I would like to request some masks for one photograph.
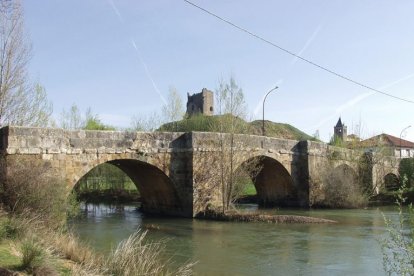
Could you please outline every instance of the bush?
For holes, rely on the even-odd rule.
[[[73,196],[70,196],[70,192],[65,183],[62,179],[53,174],[53,169],[41,160],[23,160],[26,162],[19,162],[19,160],[8,160],[7,180],[0,183],[3,191],[1,200],[5,206],[12,215],[20,215],[29,216],[54,227],[64,225],[68,211],[73,214],[75,202]],[[24,164],[32,164],[29,166]]]

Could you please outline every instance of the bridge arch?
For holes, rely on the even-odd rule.
[[[287,168],[279,161],[269,156],[262,155],[250,158],[241,164],[236,170],[252,171],[249,168],[245,169],[245,167],[254,164],[255,168],[250,176],[251,179],[255,187],[257,194],[257,201],[260,206],[268,207],[273,206],[299,206],[298,191],[294,184],[294,182]]]
[[[173,182],[160,168],[147,162],[135,159],[113,159],[89,166],[87,171],[83,174],[75,179],[74,189],[81,179],[88,172],[94,168],[104,163],[108,163],[117,167],[125,173],[132,181],[136,186],[140,193],[142,206],[141,206],[142,210],[148,213],[153,213],[171,215],[179,215],[182,213],[183,207]]]

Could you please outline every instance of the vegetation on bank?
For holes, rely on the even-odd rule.
[[[82,242],[67,229],[66,221],[68,217],[76,215],[78,208],[77,204],[64,182],[54,175],[52,170],[39,161],[31,160],[31,167],[24,167],[20,163],[9,160],[8,181],[0,183],[0,267],[35,275],[160,275],[190,275],[192,264],[188,263],[171,272],[168,260],[163,254],[166,246],[162,243],[150,243],[145,240],[145,233],[137,232],[125,241],[120,243],[108,256],[96,252]]]
[[[396,198],[396,202],[398,209],[398,215],[397,219],[390,218],[384,215],[384,219],[387,230],[387,236],[380,241],[381,242],[383,257],[383,268],[388,275],[414,275],[414,207],[410,203],[406,209],[403,208],[404,203],[406,203],[407,198],[404,197],[404,191],[406,187],[407,179],[404,178],[402,186],[397,193]]]
[[[79,201],[94,202],[100,201],[104,202],[108,201],[115,202],[137,202],[140,198],[140,194],[136,186],[130,178],[119,168],[109,163],[104,163],[94,168],[81,178],[75,188],[76,195]]]
[[[162,125],[156,130],[161,131],[167,131],[188,132],[192,131],[211,132],[219,132],[221,122],[224,121],[231,122],[231,114],[209,116],[205,116],[200,114],[201,115],[194,115],[175,122],[170,122]],[[316,140],[315,138],[288,124],[281,123],[277,123],[265,120],[266,136],[278,138],[298,140]],[[262,120],[257,120],[248,122],[239,117],[233,117],[234,123],[238,125],[235,133],[239,134],[262,135]],[[229,129],[224,129],[224,132],[229,132]]]

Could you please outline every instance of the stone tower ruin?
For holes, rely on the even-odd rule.
[[[213,92],[205,88],[203,88],[201,92],[191,95],[187,93],[188,97],[187,104],[187,109],[186,114],[190,116],[193,115],[197,114],[201,114],[209,116],[214,115],[214,96]]]

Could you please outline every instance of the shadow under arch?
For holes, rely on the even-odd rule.
[[[296,207],[300,206],[298,192],[297,188],[294,185],[293,179],[288,171],[279,161],[267,156],[257,156],[247,160],[240,165],[237,170],[241,170],[247,172],[251,172],[252,170],[245,167],[253,165],[258,169],[250,177],[255,187],[257,194],[257,202],[259,206],[266,207],[277,206]]]
[[[183,216],[183,207],[179,198],[175,187],[172,181],[165,173],[155,166],[140,160],[130,159],[117,159],[105,162],[114,165],[125,173],[132,181],[136,186],[141,196],[141,208],[143,212],[162,215]],[[75,190],[82,177],[75,184]],[[96,167],[105,163],[102,163],[95,166]]]
[[[384,182],[384,186],[387,192],[388,191],[395,191],[399,189],[400,187],[400,181],[397,175],[393,173],[389,173],[385,175],[383,180]]]

